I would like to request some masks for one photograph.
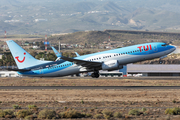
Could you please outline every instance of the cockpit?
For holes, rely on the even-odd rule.
[[[165,46],[163,47],[170,45],[166,43],[165,43],[160,46]]]

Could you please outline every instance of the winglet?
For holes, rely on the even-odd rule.
[[[75,53],[78,58],[80,56],[76,51]]]
[[[58,58],[61,58],[62,54],[61,56],[61,52],[60,54],[52,45],[51,47],[53,50],[55,54]]]

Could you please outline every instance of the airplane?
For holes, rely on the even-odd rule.
[[[60,57],[62,58],[58,61],[45,61],[37,60],[21,47],[16,43],[12,40],[8,40],[10,41],[6,41],[9,48],[18,68],[16,69],[10,69],[8,70],[17,71],[20,75],[24,76],[37,77],[60,77],[65,76],[82,73],[85,72],[94,72],[90,75],[94,78],[98,78],[99,76],[99,70],[106,70],[110,71],[120,69],[122,69],[124,64],[125,65],[131,63],[158,58],[165,56],[174,51],[176,48],[175,46],[167,44],[168,43],[159,42],[147,43],[130,46],[121,48],[94,53],[75,57],[74,58],[70,58],[63,56]]]

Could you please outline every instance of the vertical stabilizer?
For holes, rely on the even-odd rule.
[[[7,44],[16,63],[19,69],[24,69],[38,65],[50,62],[51,61],[41,61],[36,59],[32,56],[26,51],[16,43],[12,40],[8,40],[10,41],[6,41]]]

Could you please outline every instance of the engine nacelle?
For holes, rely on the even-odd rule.
[[[121,64],[120,66],[117,60],[110,60],[112,61],[107,61],[102,64],[102,70],[106,70],[110,71],[113,70],[122,69],[123,67]]]

